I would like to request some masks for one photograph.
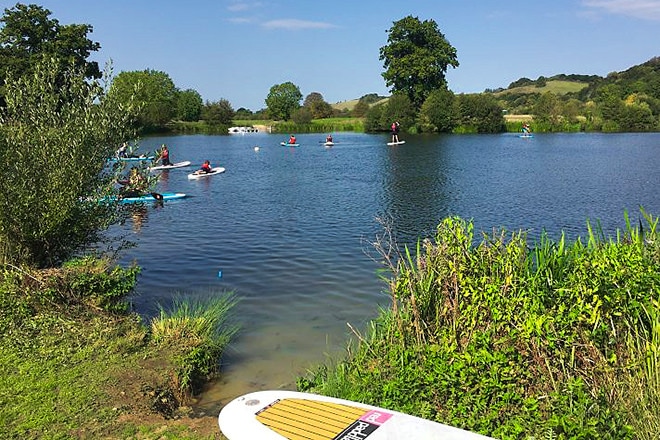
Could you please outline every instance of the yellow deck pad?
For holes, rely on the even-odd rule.
[[[257,420],[279,434],[290,440],[331,440],[370,410],[347,405],[294,398],[286,398],[277,401],[257,413]]]

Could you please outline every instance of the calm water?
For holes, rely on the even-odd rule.
[[[185,192],[192,197],[158,206],[147,206],[123,227],[138,244],[124,254],[124,261],[136,260],[143,269],[134,299],[135,309],[149,318],[160,304],[167,306],[176,295],[197,298],[234,291],[241,300],[234,313],[243,328],[223,362],[223,378],[205,393],[198,405],[213,412],[235,396],[252,390],[295,386],[295,378],[332,354],[341,353],[350,334],[347,322],[359,330],[389,302],[370,243],[383,231],[376,218],[388,219],[399,243],[413,242],[417,237],[431,235],[441,219],[454,214],[474,221],[476,230],[491,231],[493,227],[529,231],[530,237],[538,237],[543,228],[556,238],[562,229],[572,238],[586,233],[586,219],[599,220],[607,234],[624,226],[624,208],[637,220],[640,204],[653,214],[660,214],[659,172],[660,134],[551,134],[522,139],[513,134],[406,137],[406,145],[387,147],[387,136],[337,132],[333,148],[322,146],[323,134],[299,135],[300,148],[278,146],[288,136],[261,134],[222,136],[184,136],[143,139],[142,149],[154,150],[164,142],[170,147],[172,161],[192,160],[194,167],[171,170],[161,176],[160,191]],[[206,159],[227,169],[226,173],[198,181],[189,181],[186,177]]]

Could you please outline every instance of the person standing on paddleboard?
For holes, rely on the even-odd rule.
[[[171,166],[172,164],[169,158],[169,152],[168,147],[164,144],[162,144],[160,155],[161,164],[164,166]]]
[[[399,141],[398,132],[399,134],[400,125],[398,121],[396,121],[392,123],[391,128],[392,139],[392,143],[398,143]]]

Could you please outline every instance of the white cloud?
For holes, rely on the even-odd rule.
[[[237,17],[236,18],[232,18],[228,19],[228,21],[233,23],[240,24],[246,24],[254,22],[254,20],[249,18],[245,18]]]
[[[247,11],[247,10],[260,8],[263,4],[260,2],[246,3],[248,2],[234,2],[227,7],[228,10],[232,12],[240,12]]]
[[[336,26],[332,24],[323,22],[318,22],[294,19],[281,19],[279,20],[274,20],[268,21],[263,23],[262,26],[269,29],[301,30],[302,29],[324,29],[335,28]]]
[[[593,8],[600,9],[613,14],[625,15],[637,18],[652,20],[660,20],[660,0],[584,0],[583,5],[589,8]]]

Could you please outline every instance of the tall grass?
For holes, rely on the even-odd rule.
[[[618,388],[622,392],[618,395],[619,403],[626,411],[628,418],[628,422],[634,429],[639,440],[648,440],[660,438],[660,303],[655,299],[644,309],[645,313],[641,318],[644,322],[630,324],[635,324],[629,337],[629,343],[632,365]]]
[[[643,424],[632,425],[633,407],[652,418],[660,408],[652,395],[640,393],[645,387],[656,386],[658,375],[654,346],[657,297],[660,290],[660,256],[655,218],[642,211],[644,222],[634,227],[626,214],[627,228],[608,240],[598,226],[587,225],[587,238],[568,244],[563,236],[557,243],[544,236],[531,246],[523,232],[493,231],[476,243],[472,223],[458,218],[447,218],[440,224],[433,239],[420,240],[415,247],[387,251],[379,244],[390,271],[389,283],[392,306],[374,322],[367,337],[359,336],[361,346],[331,368],[320,369],[306,384],[306,388],[408,412],[500,438],[542,437],[625,439],[639,435]],[[640,390],[637,400],[632,399],[634,389]],[[625,384],[631,392],[621,392]]]
[[[233,293],[226,293],[222,295],[203,300],[194,300],[177,297],[169,309],[160,306],[160,314],[151,320],[150,327],[152,340],[159,345],[171,348],[175,353],[175,369],[172,373],[172,385],[178,392],[177,398],[181,401],[185,401],[192,395],[196,393],[207,378],[218,370],[220,357],[238,330],[237,325],[230,322],[231,312],[237,301]]]

